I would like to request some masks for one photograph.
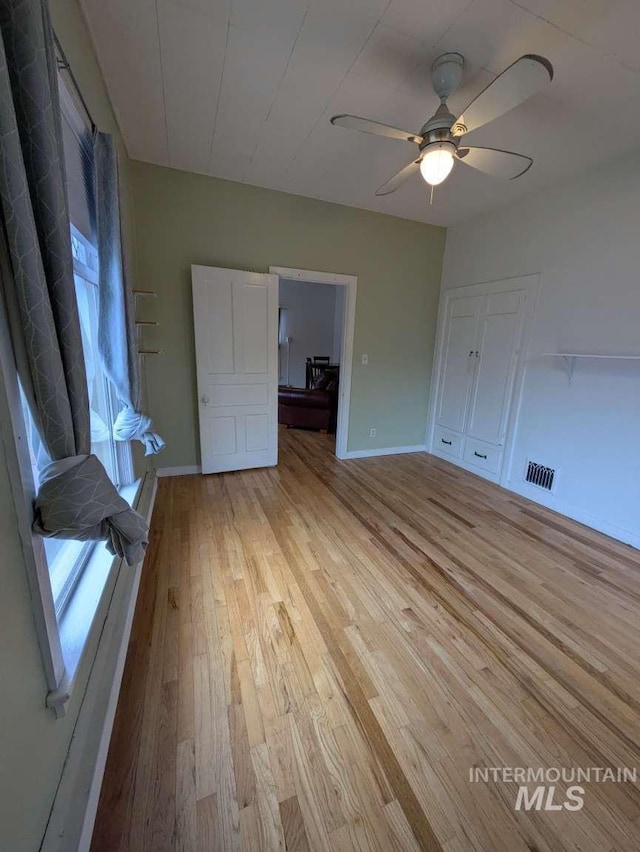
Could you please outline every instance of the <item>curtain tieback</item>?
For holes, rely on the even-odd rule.
[[[123,441],[140,440],[145,446],[145,455],[148,456],[157,453],[164,448],[165,443],[159,434],[153,431],[151,418],[131,407],[126,407],[118,413],[113,426],[113,436],[116,441]]]
[[[106,539],[109,552],[125,559],[129,565],[134,565],[142,560],[148,541],[148,526],[144,518],[132,509],[118,493],[98,458],[94,455],[78,455],[49,463],[43,471],[43,480],[35,502],[34,532],[42,536],[80,540],[97,540]]]

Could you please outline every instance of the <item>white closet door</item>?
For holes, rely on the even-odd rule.
[[[438,425],[460,432],[464,430],[467,405],[474,374],[477,330],[482,300],[481,296],[453,298],[449,302],[447,312],[440,387],[436,412],[436,418]]]
[[[505,439],[510,404],[524,317],[525,291],[517,290],[486,295],[479,326],[478,341],[475,347],[478,353],[475,381],[471,397],[466,433],[471,437],[502,446]]]

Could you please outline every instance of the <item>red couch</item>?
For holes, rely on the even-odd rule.
[[[280,386],[278,390],[278,422],[289,427],[318,429],[324,432],[335,432],[337,415],[337,392],[333,390],[326,390],[295,388]]]

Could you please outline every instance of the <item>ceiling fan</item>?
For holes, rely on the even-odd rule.
[[[449,52],[437,57],[432,66],[432,85],[441,102],[433,116],[427,120],[418,133],[412,133],[368,119],[346,114],[333,116],[330,123],[346,128],[389,137],[414,143],[419,149],[416,157],[376,191],[376,195],[385,195],[394,191],[410,177],[420,171],[425,181],[433,187],[440,184],[449,176],[456,160],[493,176],[511,179],[519,177],[531,167],[533,159],[525,155],[492,148],[467,146],[461,143],[461,137],[506,113],[537,92],[553,78],[553,67],[546,58],[532,54],[523,56],[508,67],[473,100],[457,118],[448,109],[447,100],[459,86],[464,66],[464,58],[460,53]]]

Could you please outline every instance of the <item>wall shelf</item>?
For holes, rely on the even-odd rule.
[[[151,349],[146,347],[143,342],[143,331],[145,327],[159,326],[159,322],[155,320],[143,319],[136,317],[134,321],[138,348],[138,356],[161,355],[161,349]],[[135,304],[137,310],[139,304],[137,298],[153,297],[157,297],[157,293],[153,290],[137,289],[132,289],[133,294],[136,299]]]
[[[555,357],[564,359],[566,369],[570,384],[572,383],[576,359],[597,359],[620,360],[640,360],[640,354],[616,354],[584,353],[554,352],[552,353],[542,353],[542,357]]]

